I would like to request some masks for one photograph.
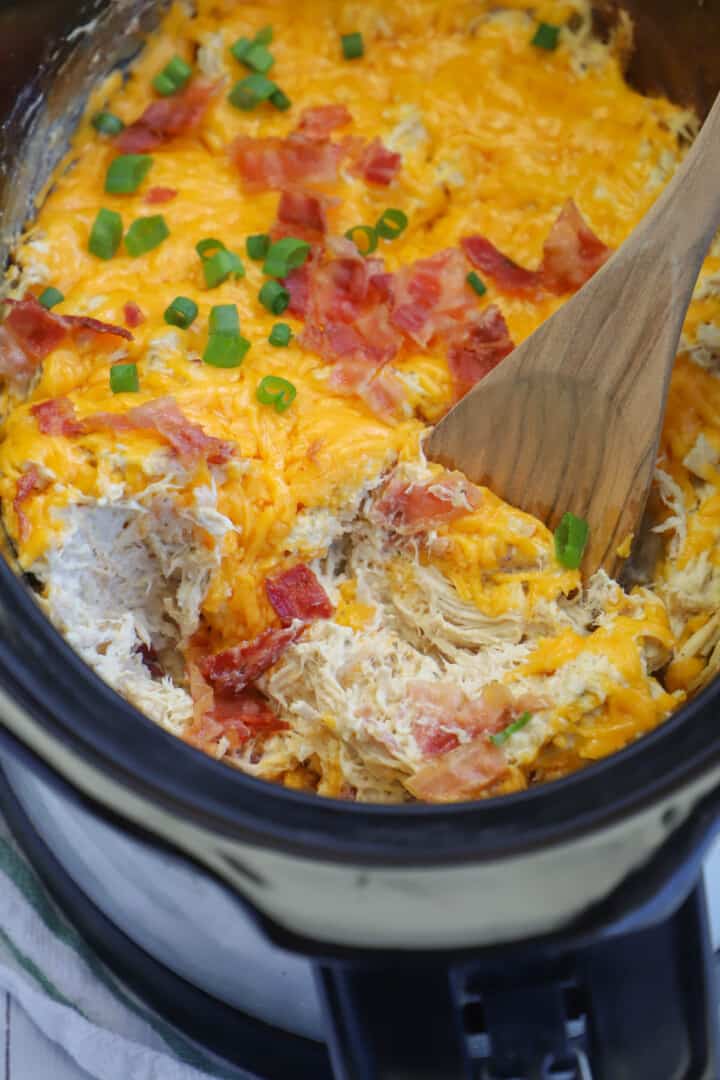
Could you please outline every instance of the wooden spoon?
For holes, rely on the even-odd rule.
[[[653,473],[670,376],[684,319],[703,259],[720,222],[720,96],[676,176],[626,242],[575,296],[467,394],[432,431],[425,445],[427,456],[484,484],[512,504],[535,515],[553,529],[566,510],[587,520],[591,529],[582,569],[587,575],[602,566],[612,574],[618,560],[617,547],[637,533]]]

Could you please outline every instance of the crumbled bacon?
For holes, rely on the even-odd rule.
[[[178,190],[168,187],[156,186],[150,188],[145,195],[145,202],[151,205],[162,205],[174,200],[178,194]]]
[[[288,313],[300,317],[305,317],[308,307],[310,292],[310,267],[307,263],[301,267],[291,270],[282,283],[290,295],[290,301],[287,309]]]
[[[542,261],[538,270],[528,270],[515,263],[501,252],[485,237],[475,236],[462,239],[462,246],[469,260],[493,279],[498,288],[507,294],[532,297],[545,291],[559,295],[579,289],[604,263],[613,252],[593,232],[583,218],[573,200],[569,199],[563,207],[544,244]]]
[[[373,517],[395,532],[405,535],[411,535],[426,532],[428,528],[457,520],[471,513],[482,504],[482,491],[460,473],[445,471],[441,477],[428,483],[407,483],[399,473],[393,474],[373,510]]]
[[[160,663],[158,654],[154,646],[142,643],[137,646],[136,651],[141,658],[143,664],[153,678],[162,678],[165,673]]]
[[[34,296],[30,295],[19,301],[7,300],[10,310],[3,324],[4,328],[12,337],[15,343],[26,355],[29,361],[40,362],[60,345],[67,335],[67,319],[52,313],[44,308]]]
[[[315,139],[326,139],[336,129],[347,125],[352,122],[352,116],[346,106],[341,104],[332,104],[307,108],[301,112],[297,132],[302,135]]]
[[[459,399],[504,359],[515,347],[504,318],[497,305],[492,304],[469,320],[451,342],[448,352],[449,367],[455,382],[456,395]]]
[[[469,743],[457,747],[439,756],[415,773],[405,784],[417,799],[429,802],[452,802],[475,798],[492,783],[502,777],[507,771],[507,763],[502,752],[483,736]]]
[[[125,414],[104,413],[92,414],[83,421],[82,427],[85,432],[108,428],[118,430],[145,430],[154,432],[166,440],[179,458],[187,464],[193,464],[203,457],[210,464],[224,464],[231,458],[234,452],[234,446],[231,442],[207,435],[201,426],[188,420],[172,397],[163,397],[132,408]]]
[[[283,190],[299,185],[314,185],[334,182],[337,178],[338,170],[344,151],[340,144],[315,139],[299,134],[293,134],[285,138],[269,137],[256,139],[248,136],[239,136],[230,147],[231,159],[238,170],[246,188],[250,191]]]
[[[88,332],[94,334],[117,336],[132,341],[134,336],[125,328],[89,317],[68,315],[60,317],[70,332]]]
[[[231,750],[237,750],[257,735],[266,735],[288,728],[287,724],[276,716],[266,699],[255,688],[247,688],[229,697],[215,694],[212,688],[205,680],[194,662],[188,664],[190,690],[193,701],[193,722],[184,737],[191,744],[212,754],[220,738],[225,739]]]
[[[485,687],[479,698],[470,700],[459,687],[447,683],[416,680],[408,684],[408,698],[419,715],[412,725],[413,734],[424,756],[431,757],[445,752],[460,744],[460,732],[469,735],[473,738],[498,732],[524,711],[514,699],[509,689],[499,683],[492,683]]]
[[[23,473],[18,480],[12,505],[16,515],[18,527],[18,534],[21,542],[26,540],[30,534],[31,528],[29,520],[21,506],[34,494],[44,490],[47,486],[36,464],[31,464]]]
[[[278,225],[273,229],[272,236],[274,240],[287,235],[291,235],[314,242],[327,232],[326,201],[321,197],[297,190],[288,190],[282,192],[278,207],[277,216]]]
[[[400,154],[389,150],[377,136],[369,143],[364,145],[351,166],[351,171],[360,176],[368,183],[384,186],[388,186],[393,180],[402,166],[402,158]]]
[[[271,605],[279,617],[284,626],[289,626],[296,620],[306,623],[319,619],[330,618],[333,613],[333,607],[324,589],[311,569],[305,564],[301,563],[275,576],[266,578],[265,583],[266,592]]]
[[[340,394],[355,394],[363,399],[374,414],[386,420],[395,420],[401,415],[407,396],[405,385],[395,372],[386,366],[378,368],[364,359],[354,358],[350,356],[336,361],[327,384]]]
[[[44,434],[52,436],[77,437],[83,433],[83,426],[77,419],[73,403],[67,397],[56,397],[30,407],[30,411],[37,421],[39,430]]]
[[[450,335],[476,311],[476,301],[466,281],[467,273],[465,260],[457,248],[447,248],[431,257],[419,260],[397,272],[389,285],[392,292],[391,318],[393,325],[419,346],[425,348],[433,338]],[[387,287],[383,281],[381,288]]]
[[[212,101],[219,92],[221,84],[200,78],[194,78],[182,92],[153,102],[134,123],[130,124],[115,140],[116,147],[122,153],[144,153],[158,148],[178,135],[192,133],[200,126]]]
[[[127,327],[136,328],[145,322],[145,317],[141,309],[136,303],[129,301],[124,306],[124,316]]]
[[[219,653],[204,658],[199,665],[201,674],[211,685],[216,692],[237,695],[256,680],[277,662],[290,645],[298,639],[302,632],[301,628],[270,628],[252,640],[224,650]]]

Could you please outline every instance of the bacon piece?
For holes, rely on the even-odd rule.
[[[43,479],[38,468],[35,464],[31,464],[20,477],[17,483],[12,505],[17,519],[19,538],[21,542],[27,539],[31,531],[30,521],[22,508],[23,504],[35,493],[45,490],[47,484]]]
[[[258,734],[268,734],[289,728],[287,724],[276,716],[266,699],[255,688],[247,688],[230,697],[217,696],[210,685],[206,682],[195,663],[189,662],[188,667],[190,690],[193,701],[193,723],[184,736],[186,741],[212,754],[216,749],[218,741],[223,737],[229,744],[231,750],[237,750]]]
[[[481,737],[468,744],[460,746],[443,754],[422,768],[406,782],[407,789],[418,799],[430,802],[452,802],[475,798],[494,781],[501,778],[507,771],[507,763],[502,752],[485,738]]]
[[[365,144],[351,167],[351,171],[362,178],[368,183],[387,186],[392,182],[402,166],[402,158],[400,154],[389,150],[377,136],[370,143]]]
[[[300,115],[300,121],[297,128],[299,134],[315,139],[327,139],[333,131],[352,122],[352,116],[346,106],[341,104],[330,104],[321,106],[310,107],[303,110]]]
[[[333,611],[333,607],[324,589],[311,569],[305,564],[301,563],[277,575],[265,579],[265,587],[269,602],[285,627],[297,620],[307,624],[317,619],[331,618]]]
[[[425,348],[434,337],[451,334],[476,311],[476,301],[466,282],[466,263],[458,249],[448,248],[429,258],[419,260],[397,272],[389,286],[392,292],[391,322],[420,347]],[[383,281],[381,288],[387,287]]]
[[[149,188],[145,196],[145,202],[151,205],[160,205],[168,203],[172,201],[177,197],[178,193],[177,189],[159,186]]]
[[[76,316],[71,315],[60,317],[70,332],[81,332],[88,331],[94,334],[109,335],[118,336],[130,341],[133,341],[133,336],[127,329],[86,316]]]
[[[55,315],[44,308],[34,296],[30,295],[19,301],[7,300],[10,310],[3,324],[5,331],[11,335],[14,342],[25,354],[29,361],[34,361],[33,368],[60,345],[67,335],[66,317]]]
[[[295,235],[302,239],[316,240],[327,232],[327,220],[324,200],[318,196],[295,190],[282,191],[277,213],[277,219],[284,235]],[[273,239],[280,239],[275,234],[273,229]]]
[[[568,199],[545,242],[543,253],[542,276],[543,284],[548,291],[558,294],[574,291],[582,287],[607,260],[613,252],[594,233],[586,223],[573,200]]]
[[[157,148],[179,135],[192,133],[200,126],[210,105],[220,88],[219,83],[195,77],[182,92],[153,102],[134,123],[128,126],[115,140],[115,144],[120,153],[144,153]]]
[[[304,317],[308,308],[310,293],[310,268],[307,263],[301,267],[291,270],[282,283],[290,295],[290,299],[287,310],[290,314],[300,317]]]
[[[482,504],[482,491],[460,473],[445,471],[442,477],[429,483],[408,483],[397,473],[392,476],[373,509],[373,517],[395,532],[405,535],[411,535],[425,532],[429,528],[454,521],[471,513]]]
[[[131,301],[124,304],[124,316],[127,327],[136,328],[145,322],[145,317],[139,306],[135,303]]]
[[[544,291],[558,295],[579,289],[604,263],[613,252],[593,232],[583,218],[573,200],[569,199],[563,207],[544,244],[542,261],[538,270],[529,270],[519,266],[497,249],[487,238],[480,236],[468,237],[461,241],[465,253],[474,266],[486,273],[502,291],[511,295],[537,297]]]
[[[262,675],[277,662],[290,645],[298,639],[303,627],[278,629],[272,628],[265,631],[255,639],[227,649],[217,654],[203,658],[199,665],[201,674],[211,685],[216,692],[237,695]]]
[[[532,297],[538,297],[542,290],[542,274],[540,270],[532,271],[520,266],[496,248],[487,238],[480,236],[462,238],[461,245],[471,263],[490,277],[500,290],[509,295]]]
[[[0,375],[6,378],[12,384],[19,387],[25,386],[32,376],[39,362],[31,359],[20,346],[12,334],[4,325],[0,325]]]
[[[471,700],[457,687],[447,683],[416,680],[408,684],[408,699],[420,715],[412,724],[413,734],[419,747],[425,756],[434,756],[451,749],[460,743],[460,732],[470,734],[473,738],[498,732],[524,711],[522,704],[515,701],[509,689],[500,683],[490,683],[483,691],[478,699]]]
[[[442,727],[438,721],[432,720],[428,721],[414,721],[411,729],[416,742],[425,757],[433,757],[445,753],[459,745],[459,738],[457,734]]]
[[[356,394],[363,399],[374,414],[382,419],[391,421],[398,418],[407,399],[406,387],[397,374],[386,366],[379,369],[368,363],[367,359],[357,359],[350,357],[336,361],[327,384],[340,394]]]
[[[493,303],[467,323],[451,343],[448,352],[449,367],[454,379],[458,400],[505,358],[515,347],[504,318],[498,307]]]
[[[344,153],[343,147],[339,144],[319,140],[299,134],[293,134],[284,139],[275,137],[257,138],[239,136],[230,147],[231,160],[238,170],[247,190],[253,192],[269,190],[284,190],[297,185],[313,185],[331,183],[337,179],[339,165]]]
[[[231,458],[235,448],[231,442],[207,435],[201,426],[188,420],[172,397],[163,397],[132,408],[126,414],[100,413],[89,415],[82,423],[82,432],[96,431],[108,428],[120,431],[135,430],[145,430],[154,432],[168,442],[174,452],[187,464],[193,464],[203,457],[211,464],[223,464]]]
[[[141,657],[144,666],[153,678],[162,678],[165,673],[159,661],[158,653],[154,647],[141,642],[134,651]]]
[[[39,430],[44,434],[52,436],[77,437],[83,433],[83,426],[77,419],[73,403],[67,397],[57,397],[31,406],[30,411],[37,421]]]

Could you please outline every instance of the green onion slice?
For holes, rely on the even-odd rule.
[[[256,41],[249,46],[245,51],[241,61],[247,66],[259,73],[264,75],[271,69],[274,63],[274,58],[267,48],[262,44]]]
[[[217,332],[210,335],[202,360],[208,365],[221,368],[230,368],[239,366],[250,347],[250,342],[238,333],[229,333]]]
[[[549,51],[557,49],[560,27],[548,23],[540,22],[530,43],[534,46]]]
[[[122,239],[123,225],[121,215],[116,212],[102,208],[97,215],[90,234],[88,246],[90,252],[101,259],[108,260],[114,256],[118,249]]]
[[[490,736],[490,741],[497,746],[504,744],[511,736],[525,727],[532,718],[531,712],[524,712],[520,717],[511,723],[501,731],[495,734]]]
[[[271,104],[277,109],[281,111],[287,111],[291,106],[291,99],[279,88],[271,94],[269,99]]]
[[[288,324],[280,322],[273,325],[268,339],[269,343],[276,347],[287,347],[292,337],[292,329]]]
[[[216,238],[209,237],[203,239],[196,244],[196,251],[201,258],[206,258],[219,251],[227,250],[224,242]]]
[[[360,58],[364,55],[364,45],[362,33],[357,32],[346,34],[341,36],[341,42],[343,55],[345,59],[350,60]]]
[[[170,325],[176,326],[182,329],[187,329],[194,321],[198,314],[198,305],[192,300],[182,296],[177,296],[164,312],[164,321]]]
[[[229,101],[235,107],[246,111],[254,108],[261,102],[270,98],[278,89],[275,83],[259,73],[255,73],[237,82],[229,94]]]
[[[378,235],[385,239],[391,240],[396,238],[401,235],[408,225],[408,216],[402,211],[395,208],[388,208],[382,214],[375,226]]]
[[[570,569],[576,569],[580,567],[589,535],[589,526],[585,520],[567,511],[562,517],[554,535],[556,558],[562,565]]]
[[[367,255],[375,251],[378,245],[378,236],[376,231],[372,226],[359,225],[350,229],[345,232],[345,237],[353,242],[362,255]]]
[[[264,283],[259,293],[259,300],[272,314],[279,315],[283,313],[288,307],[290,300],[290,293],[275,280],[271,280]]]
[[[297,391],[294,385],[286,379],[271,375],[263,378],[257,387],[256,394],[258,401],[262,404],[274,407],[277,413],[285,412],[296,398]]]
[[[154,215],[136,219],[130,226],[125,236],[125,245],[128,252],[132,257],[138,257],[155,249],[171,234],[163,215]]]
[[[137,190],[152,166],[154,160],[150,155],[142,154],[125,154],[117,157],[112,161],[107,171],[105,183],[105,192],[113,194],[128,194],[133,193]]]
[[[211,310],[209,320],[209,328],[211,334],[220,333],[224,334],[239,335],[239,318],[236,305],[232,304],[214,306]]]
[[[232,274],[237,278],[244,276],[244,267],[239,257],[235,253],[222,249],[210,257],[203,259],[203,271],[206,284],[208,288],[214,288],[225,282]]]
[[[270,247],[263,266],[263,272],[270,277],[283,278],[292,270],[303,265],[309,256],[310,243],[291,237],[287,237],[273,243]]]
[[[156,77],[153,81],[154,89],[162,96],[169,96],[182,90],[188,83],[192,75],[192,68],[179,56],[174,56]]]
[[[475,291],[478,296],[484,295],[487,291],[486,285],[475,271],[471,271],[466,278],[468,285]]]
[[[110,136],[115,136],[121,133],[124,129],[125,125],[121,119],[108,111],[101,111],[92,116],[92,125],[99,133]]]
[[[233,55],[238,61],[243,62],[247,51],[251,48],[254,43],[251,39],[243,36],[239,38],[231,45],[230,50]]]
[[[54,287],[48,287],[39,295],[38,300],[43,307],[49,310],[64,300],[64,295],[61,291]]]
[[[273,39],[273,29],[271,25],[266,25],[257,32],[255,36],[255,42],[262,45],[269,45]]]
[[[139,392],[139,382],[137,366],[135,363],[120,363],[110,366],[110,388],[113,393]]]
[[[255,260],[264,259],[270,247],[270,237],[266,234],[256,234],[246,238],[246,250],[249,257]]]

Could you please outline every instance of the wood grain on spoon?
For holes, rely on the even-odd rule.
[[[425,446],[427,457],[459,470],[554,528],[566,510],[586,519],[591,529],[582,569],[587,575],[602,566],[612,573],[618,561],[617,548],[638,530],[655,464],[670,375],[688,305],[704,256],[720,223],[720,102],[718,98],[679,171],[628,240],[586,285],[458,403],[430,434]]]

